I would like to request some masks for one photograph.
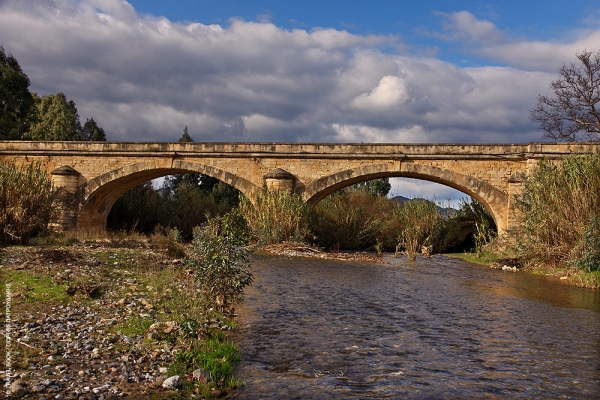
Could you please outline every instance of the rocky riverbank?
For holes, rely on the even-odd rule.
[[[175,362],[177,355],[214,333],[231,329],[231,321],[213,312],[195,298],[192,271],[186,270],[182,262],[167,255],[165,251],[145,241],[100,242],[60,247],[12,247],[1,249],[0,256],[1,299],[0,324],[11,328],[0,330],[3,344],[9,334],[10,349],[0,348],[0,380],[3,395],[7,382],[13,397],[43,399],[108,399],[126,396],[133,398],[192,398],[206,396],[220,397],[227,394],[227,383],[214,381],[209,373],[200,368],[184,370]],[[9,357],[11,362],[10,372],[1,367]],[[10,309],[6,308],[5,300],[10,301]]]

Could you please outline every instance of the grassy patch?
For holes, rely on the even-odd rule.
[[[25,270],[12,270],[10,271],[5,271],[1,274],[3,282],[10,283],[12,298],[17,301],[21,300],[27,302],[57,302],[63,304],[67,303],[70,297],[67,294],[64,286],[55,284],[53,280],[50,276]]]
[[[573,276],[573,280],[578,284],[585,287],[599,289],[600,287],[600,269],[592,272],[587,273],[583,273]]]
[[[240,384],[234,377],[233,372],[233,367],[234,363],[240,360],[239,347],[228,341],[226,335],[222,332],[217,332],[202,341],[198,341],[189,349],[178,353],[174,361],[169,368],[168,375],[181,375],[190,374],[196,369],[200,368],[205,370],[210,373],[212,382],[204,384],[201,383],[199,392],[203,393],[207,391],[210,393],[210,388],[215,387],[215,383],[220,387],[225,387],[234,388]]]
[[[131,337],[135,337],[140,335],[144,335],[149,327],[154,322],[152,318],[148,318],[137,315],[132,315],[131,317],[116,325],[112,328],[116,331],[120,331],[124,334]]]

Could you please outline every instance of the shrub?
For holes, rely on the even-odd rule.
[[[286,191],[265,190],[257,195],[253,204],[246,198],[241,199],[239,207],[241,213],[247,222],[248,227],[253,237],[262,245],[290,241],[305,241],[310,235],[309,225],[310,209],[300,196]]]
[[[191,245],[191,254],[186,263],[195,271],[195,279],[204,297],[219,310],[223,312],[233,311],[234,305],[243,301],[243,292],[245,287],[251,285],[253,277],[249,269],[248,256],[248,250],[243,247],[245,226],[244,221],[238,212],[233,211],[222,216],[209,218],[205,224],[194,229],[194,238]]]
[[[582,265],[586,252],[592,249],[589,257],[593,257],[594,240],[585,238],[595,233],[596,220],[600,217],[600,153],[567,157],[556,163],[541,161],[531,175],[526,178],[523,193],[518,202],[518,206],[524,215],[524,236],[522,242],[526,256],[549,263],[558,264],[580,259],[577,265]]]
[[[14,163],[0,163],[0,243],[5,244],[15,243],[20,244],[26,243],[30,238],[47,231],[50,222],[56,214],[56,207],[55,202],[57,195],[53,190],[50,178],[46,172],[42,169],[39,163],[34,163],[20,167]]]
[[[496,236],[497,229],[492,216],[481,203],[474,199],[467,201],[462,198],[460,209],[442,220],[433,234],[432,243],[436,252],[475,251],[479,253],[484,245]]]
[[[365,249],[373,247],[386,240],[380,235],[383,224],[393,207],[392,201],[382,196],[374,196],[367,191],[360,190],[337,192],[327,197],[315,206],[311,222],[311,226],[319,245],[327,248],[344,249]]]

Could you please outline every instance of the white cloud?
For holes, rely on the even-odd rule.
[[[397,76],[387,75],[382,77],[377,86],[369,93],[363,93],[353,99],[352,105],[358,108],[364,109],[368,111],[374,111],[389,110],[399,106],[409,100],[410,98],[403,80]]]
[[[545,92],[557,68],[562,62],[574,59],[573,53],[600,41],[600,31],[582,31],[575,41],[560,44],[536,42],[510,42],[492,22],[478,20],[466,11],[444,15],[447,37],[468,42],[473,51],[506,63],[506,67],[460,68],[431,56],[402,55],[385,53],[378,48],[404,48],[395,36],[359,35],[336,29],[284,30],[269,22],[248,22],[233,19],[226,25],[173,22],[165,18],[138,14],[127,1],[117,0],[0,0],[0,37],[6,50],[14,54],[32,82],[31,89],[43,95],[61,91],[76,102],[83,119],[93,117],[106,131],[109,140],[176,141],[185,124],[196,141],[250,141],[479,142],[522,142],[540,139],[541,135],[529,120],[529,110],[535,105],[537,94]]]

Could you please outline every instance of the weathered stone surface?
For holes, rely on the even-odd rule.
[[[0,141],[0,161],[15,161],[23,164],[38,160],[51,174],[55,187],[64,189],[63,217],[58,225],[63,229],[100,230],[105,228],[106,218],[113,204],[125,191],[149,180],[171,174],[184,173],[201,173],[218,179],[235,187],[250,198],[263,187],[266,178],[271,187],[283,190],[291,190],[301,195],[305,201],[315,204],[329,194],[343,187],[367,180],[388,177],[408,177],[422,179],[451,186],[479,200],[492,214],[500,232],[508,232],[519,220],[513,198],[520,193],[523,174],[527,174],[543,158],[553,160],[572,153],[592,153],[600,149],[599,143],[540,143],[518,144],[378,144],[268,143],[117,143]]]
[[[163,388],[172,389],[176,389],[181,386],[182,382],[181,378],[178,375],[174,375],[164,380],[163,384],[162,382],[162,386]]]

